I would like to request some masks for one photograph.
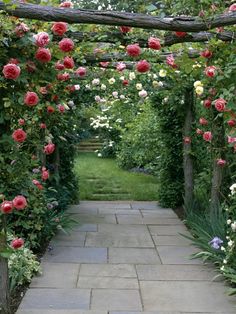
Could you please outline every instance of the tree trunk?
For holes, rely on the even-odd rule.
[[[188,142],[184,141],[183,147],[183,151],[184,181],[185,192],[184,201],[185,208],[186,208],[192,204],[193,198],[194,182],[193,171],[193,161],[191,155],[191,135],[193,119],[193,111],[194,95],[192,87],[191,89],[187,89],[185,93],[185,99],[184,99],[186,111],[184,126],[184,138],[189,137],[190,137],[190,141]]]
[[[11,6],[11,4],[16,4],[16,2],[14,2],[7,4],[0,2],[0,9],[11,15],[21,18],[26,18],[47,21],[61,21],[73,24],[74,23],[109,25],[124,26],[122,25],[150,29],[156,29],[174,31],[196,32],[203,31],[207,31],[214,28],[222,26],[232,25],[236,24],[236,12],[230,12],[222,14],[203,20],[196,16],[161,17],[144,14],[110,11],[88,10],[83,10],[69,9],[23,3],[19,3],[19,1],[16,6]]]
[[[7,259],[0,256],[0,313],[2,314],[6,314],[10,313],[9,310],[9,289],[8,268],[8,263]],[[4,250],[6,247],[6,217],[2,216],[1,220],[0,247],[0,252]]]

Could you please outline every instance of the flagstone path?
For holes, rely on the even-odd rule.
[[[72,206],[70,211],[80,221],[80,225],[68,236],[60,232],[51,242],[53,249],[47,252],[42,260],[43,276],[35,277],[21,304],[17,314],[160,314],[231,314],[236,313],[236,298],[226,296],[226,287],[220,280],[212,281],[215,275],[214,268],[203,265],[200,260],[192,260],[188,257],[197,250],[191,247],[189,241],[178,233],[188,234],[188,231],[172,210],[160,208],[155,202],[106,202],[86,201],[77,206]]]

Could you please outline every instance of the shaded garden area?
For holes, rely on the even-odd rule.
[[[85,0],[80,2],[38,1],[31,3],[0,1],[0,68],[0,198],[1,202],[0,271],[0,301],[2,314],[9,313],[9,297],[19,288],[30,282],[31,278],[39,269],[37,257],[58,231],[70,229],[75,223],[67,208],[71,204],[80,202],[78,198],[108,200],[158,200],[159,205],[168,208],[184,208],[185,222],[192,232],[192,241],[203,251],[196,256],[216,264],[217,269],[231,286],[230,294],[235,294],[236,274],[236,188],[235,177],[236,125],[235,84],[236,73],[235,46],[236,4],[231,1],[156,1],[133,1],[130,5],[124,1],[102,1],[98,3]],[[95,155],[84,153],[78,156],[78,146],[81,141],[96,137],[102,143]]]

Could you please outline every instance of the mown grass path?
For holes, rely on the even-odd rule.
[[[95,153],[81,153],[78,157],[75,166],[75,170],[79,177],[80,185],[80,199],[85,200],[124,200],[151,201],[157,199],[157,195],[158,179],[155,177],[150,175],[139,173],[134,173],[123,170],[119,168],[114,159],[97,157]]]

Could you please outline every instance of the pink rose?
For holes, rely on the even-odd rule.
[[[21,118],[18,120],[19,125],[23,126],[25,124],[25,120]]]
[[[16,142],[21,143],[25,141],[27,137],[26,131],[25,133],[22,129],[18,129],[14,131],[12,135],[13,140]]]
[[[13,205],[12,201],[5,201],[0,205],[0,209],[2,213],[7,214],[11,213],[13,210]]]
[[[73,8],[74,5],[73,4],[71,1],[65,1],[61,3],[60,6],[60,7],[65,8]]]
[[[234,137],[228,136],[227,140],[229,144],[235,143],[236,141],[236,137]]]
[[[17,37],[23,37],[25,33],[29,31],[30,30],[28,26],[24,23],[20,23],[20,24],[16,26],[15,31],[15,35],[16,33]]]
[[[25,197],[21,195],[16,196],[13,200],[13,206],[18,210],[24,209],[27,205],[27,201]]]
[[[80,77],[84,77],[86,75],[87,71],[85,67],[79,67],[75,72],[76,75]]]
[[[212,101],[209,99],[205,99],[207,100],[204,100],[203,104],[205,108],[209,109],[210,107],[211,109]]]
[[[224,167],[226,164],[227,163],[226,160],[221,159],[217,159],[217,165],[221,167]]]
[[[140,55],[141,53],[141,49],[139,45],[140,44],[130,44],[132,45],[128,45],[126,48],[126,51],[129,56],[136,57]]]
[[[213,53],[209,50],[207,49],[200,53],[201,56],[205,58],[209,58],[208,59],[212,57]]]
[[[232,4],[229,8],[230,13],[231,12],[236,11],[236,3]]]
[[[56,65],[55,63],[55,68],[58,70],[64,70],[65,66],[61,63],[59,62],[61,61],[57,61]]]
[[[166,57],[166,63],[173,68],[177,68],[177,65],[175,63],[175,59],[173,55],[172,54]]]
[[[186,136],[185,138],[184,136],[184,143],[186,144],[190,144],[191,142],[191,137]]]
[[[198,128],[197,127],[196,132],[198,135],[203,135],[204,132],[200,129]]]
[[[234,119],[230,119],[232,120],[228,120],[227,123],[230,127],[232,127],[236,126],[236,120]]]
[[[51,29],[54,34],[60,36],[64,35],[65,32],[67,32],[67,23],[61,22],[56,22],[54,23],[53,24],[53,25]]]
[[[68,69],[72,69],[74,66],[74,61],[72,57],[70,57],[66,56],[63,61],[63,63],[64,67]]]
[[[120,30],[122,33],[126,33],[130,32],[132,28],[127,26],[122,26],[121,25]]]
[[[161,48],[160,40],[159,39],[154,37],[150,37],[148,41],[148,47],[155,50],[160,50]]]
[[[107,68],[110,62],[106,61],[108,62],[100,62],[101,67],[106,68]]]
[[[42,180],[44,181],[48,180],[49,176],[49,171],[47,170],[43,170],[42,173]]]
[[[59,111],[62,113],[66,112],[65,111],[65,107],[62,105],[60,104],[57,106]]]
[[[209,66],[205,68],[205,75],[209,77],[214,77],[216,74],[216,67],[214,66]]]
[[[220,112],[224,112],[225,111],[226,103],[227,103],[226,100],[222,99],[224,98],[220,98],[216,100],[215,101],[215,106],[216,110]]]
[[[62,39],[59,43],[59,47],[61,51],[65,52],[69,52],[73,50],[74,48],[74,43],[71,39],[67,38]]]
[[[5,78],[8,79],[17,79],[19,76],[21,71],[20,67],[15,64],[11,63],[9,63],[3,67],[3,71],[2,72]]]
[[[45,123],[41,123],[40,126],[41,129],[46,129],[46,124]]]
[[[24,98],[24,102],[26,105],[31,107],[37,105],[37,104],[39,101],[38,95],[34,92],[29,92],[29,91],[25,94]]]
[[[47,108],[47,112],[50,113],[51,113],[55,112],[55,108],[51,106],[48,106]]]
[[[209,131],[205,132],[203,134],[203,139],[206,141],[210,142],[212,139],[212,133]]]
[[[143,60],[139,61],[136,65],[136,70],[141,73],[144,73],[149,71],[151,67],[149,63],[149,62],[146,61],[146,60]]]
[[[15,238],[15,239],[11,241],[11,247],[15,249],[17,249],[21,248],[24,244],[24,240],[21,238]]]
[[[44,189],[43,188],[42,184],[37,180],[33,179],[35,180],[32,180],[32,183],[40,190]]]
[[[126,64],[122,62],[119,62],[116,67],[117,70],[121,72],[126,69]]]
[[[202,125],[207,125],[208,123],[208,122],[205,118],[201,117],[199,120],[199,123]]]
[[[70,79],[70,74],[66,72],[65,73],[61,73],[57,75],[57,79],[60,81],[66,81]]]
[[[43,48],[40,47],[40,49],[39,47],[35,55],[35,58],[39,61],[43,63],[46,63],[50,61],[51,59],[51,54],[49,49]]]
[[[55,144],[51,143],[48,144],[44,146],[44,150],[45,154],[47,154],[48,155],[53,153],[55,149]]]
[[[39,47],[45,47],[50,41],[50,39],[48,33],[44,32],[41,32],[33,36],[35,40],[36,45]]]

